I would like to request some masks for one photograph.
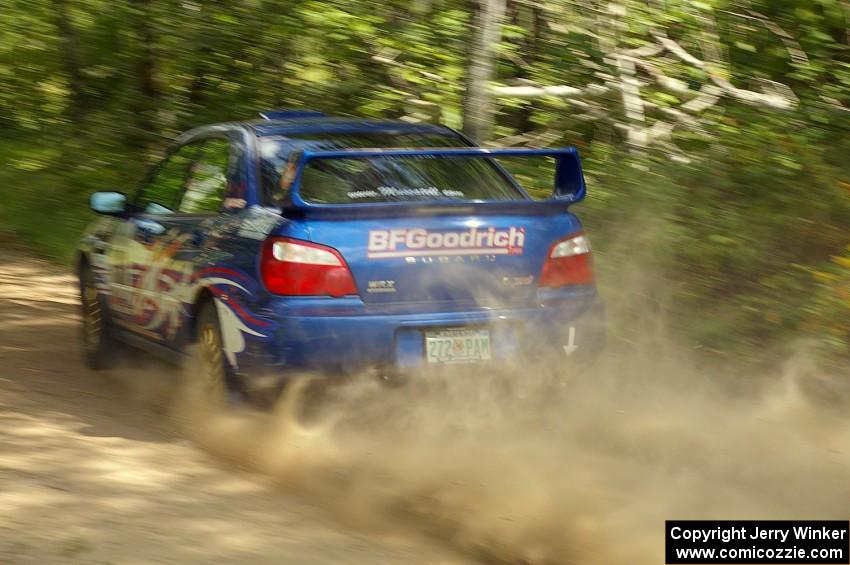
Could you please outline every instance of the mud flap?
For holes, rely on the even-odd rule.
[[[246,342],[243,332],[256,336],[263,337],[263,335],[246,326],[230,308],[220,298],[214,298],[214,301],[218,315],[225,356],[232,369],[238,369],[237,359],[237,355],[245,350]]]

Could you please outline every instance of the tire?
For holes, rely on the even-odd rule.
[[[215,303],[209,300],[200,305],[195,322],[195,342],[190,349],[189,362],[184,369],[185,383],[193,400],[202,402],[209,407],[222,407],[231,402],[237,396],[232,383],[231,369],[226,359],[220,323]]]
[[[81,338],[86,365],[91,369],[98,370],[107,368],[114,363],[114,340],[111,335],[107,307],[105,302],[97,291],[94,275],[89,265],[83,265],[79,272],[81,311]]]

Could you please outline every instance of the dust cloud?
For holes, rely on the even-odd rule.
[[[443,374],[421,375],[402,386],[389,388],[368,377],[349,379],[322,389],[321,402],[308,402],[316,382],[303,379],[288,389],[272,412],[221,410],[181,402],[173,412],[185,433],[211,452],[270,478],[331,510],[344,522],[362,528],[380,528],[388,524],[412,528],[485,561],[519,563],[662,563],[664,519],[847,519],[850,495],[850,407],[834,395],[808,393],[812,380],[823,379],[803,352],[792,354],[776,373],[755,375],[703,366],[698,355],[672,340],[663,323],[648,313],[638,339],[614,340],[594,365],[576,371],[554,360],[548,370],[522,368],[495,372],[474,365]],[[611,316],[620,315],[616,301]]]

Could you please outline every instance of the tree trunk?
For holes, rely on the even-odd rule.
[[[156,50],[154,33],[152,27],[151,0],[128,0],[133,12],[133,26],[139,47],[135,68],[136,82],[141,94],[135,109],[139,127],[149,152],[156,150],[158,145],[156,139],[160,129],[160,121],[157,117],[161,105],[162,87],[158,72],[158,55]]]
[[[70,19],[65,0],[54,0],[56,24],[62,41],[62,59],[68,78],[68,82],[71,93],[71,101],[70,114],[72,118],[79,118],[83,112],[85,104],[85,92],[78,36]]]
[[[150,4],[149,0],[134,0],[133,4],[137,5],[144,12],[136,15],[136,29],[138,38],[142,45],[141,53],[137,61],[136,72],[137,80],[142,94],[153,100],[157,99],[162,93],[157,75],[157,60],[153,34],[148,21],[147,11]]]
[[[527,68],[519,69],[516,77],[524,79],[530,79],[528,70],[537,63],[538,55],[542,48],[542,39],[544,24],[542,9],[537,6],[530,7],[531,13],[531,19],[532,35],[525,43],[523,51],[523,55]],[[534,102],[530,102],[519,109],[516,127],[519,133],[527,133],[533,130],[534,126],[532,120],[535,107]]]
[[[465,134],[477,141],[485,141],[490,138],[494,117],[494,106],[491,94],[488,89],[494,74],[496,55],[495,48],[501,38],[501,25],[506,9],[506,0],[475,0],[475,9],[472,24],[473,37],[467,62],[466,87],[464,102],[463,130]]]

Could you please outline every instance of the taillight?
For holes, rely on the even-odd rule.
[[[541,273],[540,282],[541,287],[559,288],[568,285],[575,285],[592,284],[594,279],[591,250],[588,238],[584,234],[580,233],[555,243],[550,250],[545,262]]]
[[[325,296],[340,297],[358,293],[351,272],[339,252],[332,248],[299,240],[284,238],[269,238],[264,243],[261,256],[260,269],[264,284],[269,291],[276,294],[294,296]]]

